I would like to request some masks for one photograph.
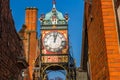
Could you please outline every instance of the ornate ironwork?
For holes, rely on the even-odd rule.
[[[48,72],[46,71],[51,70],[64,70],[66,73],[66,80],[76,80],[76,73],[75,66],[75,62],[73,58],[70,53],[69,48],[70,48],[69,45],[70,44],[66,44],[68,48],[66,49],[68,49],[66,53],[54,54],[55,53],[47,54],[43,53],[43,48],[42,44],[43,40],[42,42],[42,38],[41,36],[40,43],[40,54],[36,60],[35,64],[34,75],[33,73],[34,80],[48,80]],[[41,23],[41,31],[44,30],[49,30],[49,31],[54,29],[57,30],[68,30],[68,14],[65,14],[65,16],[62,15],[62,13],[56,10],[55,3],[52,10],[52,11],[48,13],[45,15],[42,14],[40,19]],[[48,57],[57,57],[59,61],[47,61]],[[67,35],[68,42],[69,43],[69,38]],[[55,29],[54,27],[55,25]],[[66,32],[65,34],[67,34]],[[42,33],[41,35],[43,35]]]

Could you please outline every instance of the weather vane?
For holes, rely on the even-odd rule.
[[[56,4],[56,0],[53,0],[53,4]]]
[[[55,9],[56,8],[55,3],[56,5],[56,1],[54,0],[53,0],[52,5],[53,3],[53,9]]]

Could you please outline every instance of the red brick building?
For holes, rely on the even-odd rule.
[[[19,37],[15,29],[14,23],[11,12],[9,5],[9,0],[0,0],[0,46],[1,44],[0,49],[0,80],[22,80],[22,69],[27,68],[28,64],[26,63],[24,53],[22,40]]]
[[[92,80],[120,80],[120,24],[119,26],[120,19],[119,14],[120,16],[120,0],[85,0],[85,12],[84,19],[83,36],[82,54],[81,67],[81,68],[87,71],[88,71],[89,78]]]
[[[57,11],[55,7],[55,3],[54,2],[52,10],[48,13],[46,15],[42,14],[40,18],[41,22],[41,32],[40,37],[41,35],[41,40],[39,41],[37,37],[37,8],[32,7],[28,8],[26,8],[25,23],[22,28],[19,32],[19,34],[23,42],[24,46],[25,53],[26,59],[29,64],[29,65],[28,69],[25,70],[24,79],[25,80],[35,80],[42,79],[46,80],[47,79],[45,70],[54,70],[54,68],[57,69],[62,70],[66,69],[64,70],[68,71],[68,55],[69,57],[68,50],[68,38],[67,40],[68,34],[66,33],[68,33],[67,29],[68,25],[67,23],[68,19],[68,15],[66,14],[64,19],[64,17],[61,12]],[[56,39],[58,35],[62,38],[59,38],[58,42],[57,43],[55,38],[54,41],[55,41],[54,43],[50,42],[53,44],[53,50],[51,47],[48,49],[43,44],[45,44],[45,37],[49,43],[50,40],[51,42],[51,37],[48,41],[47,36],[51,35],[56,34]],[[39,43],[41,44],[40,47],[42,48],[39,48]],[[57,49],[55,45],[59,45],[57,47]],[[40,54],[41,52],[41,56]],[[74,74],[73,72],[72,74]],[[57,44],[58,43],[60,44]],[[72,72],[72,69],[71,70]]]
[[[24,79],[25,80],[33,80],[33,75],[34,69],[35,63],[34,65],[36,58],[37,60],[37,58],[39,54],[38,50],[39,51],[38,45],[37,30],[37,8],[30,7],[32,8],[26,8],[25,23],[22,27],[22,28],[19,32],[19,34],[23,42],[24,46],[25,53],[26,59],[29,64],[29,65],[28,69],[25,70]]]

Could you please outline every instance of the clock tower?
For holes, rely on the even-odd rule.
[[[63,17],[63,14],[57,10],[55,4],[56,6],[56,4],[55,0],[53,0],[53,5],[52,9],[49,13],[45,14],[41,14],[40,20],[41,24],[41,31],[40,48],[40,55],[36,61],[35,67],[38,67],[41,69],[39,71],[35,70],[34,73],[35,74],[34,77],[36,79],[39,77],[40,79],[41,80],[46,80],[47,78],[47,71],[52,70],[65,70],[66,74],[66,80],[68,80],[75,80],[71,78],[71,79],[69,77],[70,75],[74,75],[75,73],[72,67],[72,71],[70,68],[70,58],[69,47],[68,30],[68,14],[65,14]],[[35,68],[37,69],[39,68]],[[39,76],[37,76],[38,74]]]
[[[52,10],[48,13],[46,15],[42,14],[40,19],[41,23],[41,30],[42,46],[41,44],[42,48],[42,54],[45,55],[50,54],[48,55],[53,54],[57,55],[60,54],[66,54],[67,56],[68,52],[67,53],[68,49],[68,22],[67,24],[68,20],[68,16],[67,13],[64,17],[61,12],[57,11],[56,7],[55,6],[55,2],[53,2],[53,6]],[[42,62],[45,63],[63,62],[68,62],[68,57],[58,56],[46,56],[42,57]]]

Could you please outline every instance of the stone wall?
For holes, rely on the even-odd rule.
[[[76,80],[89,80],[88,77],[88,75],[86,71],[80,70],[80,68],[79,68],[77,69],[76,70]]]

